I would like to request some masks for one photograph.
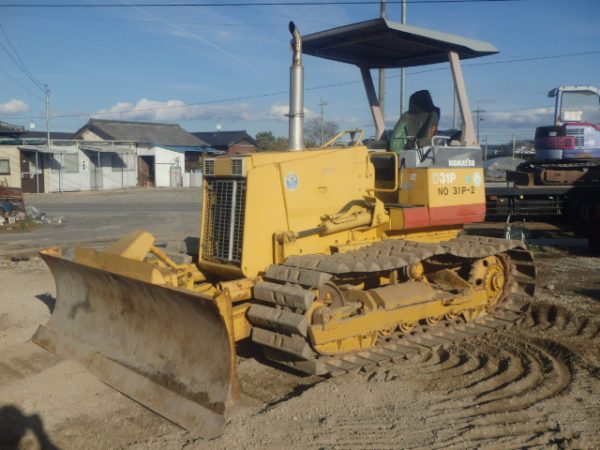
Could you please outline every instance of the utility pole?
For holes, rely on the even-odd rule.
[[[512,159],[514,159],[515,155],[516,138],[514,134],[512,136]]]
[[[400,71],[400,116],[406,109],[406,74],[405,68],[401,68]],[[401,13],[401,23],[406,24],[407,17],[406,4],[406,0],[402,0]]]
[[[322,96],[319,104],[320,108],[320,146],[322,146],[324,142],[324,108],[327,104],[328,103],[324,102]]]
[[[477,141],[479,144],[480,130],[480,122],[484,120],[481,116],[481,114],[486,112],[487,111],[483,110],[478,106],[478,107],[474,112],[476,115],[476,120],[477,124],[476,129]]]
[[[50,148],[50,139],[49,116],[49,99],[50,91],[47,84],[44,84],[44,88],[46,109],[46,117],[47,139],[47,147]],[[39,182],[40,170],[39,166],[40,162],[39,157],[39,153],[37,150],[35,153],[35,174],[34,174],[36,182],[36,193],[40,193],[40,180]]]
[[[385,69],[379,69],[379,103],[381,110],[382,115],[385,119]],[[386,4],[386,0],[381,0],[380,5],[380,18],[387,18]]]
[[[49,101],[50,91],[47,84],[44,85],[44,86],[46,110],[46,117],[47,139],[47,146],[50,147],[50,129],[49,114],[50,116],[49,109]]]

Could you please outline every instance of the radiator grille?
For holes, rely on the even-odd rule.
[[[576,146],[579,147],[583,147],[584,145],[584,128],[578,127],[567,127],[567,135],[576,137]]]
[[[238,265],[241,263],[243,238],[246,192],[246,180],[234,179],[207,179],[205,215],[206,214],[203,233],[202,254],[204,260],[209,261],[234,263]]]

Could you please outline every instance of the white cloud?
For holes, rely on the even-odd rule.
[[[8,102],[1,104],[0,102],[0,114],[3,115],[18,114],[26,112],[29,108],[27,104],[20,100],[16,99],[12,99]]]
[[[274,119],[279,120],[287,120],[287,116],[286,116],[289,112],[289,105],[285,104],[275,104],[270,106],[270,113],[273,117]]]
[[[549,125],[553,123],[553,119],[554,107],[547,107],[545,108],[540,108],[512,111],[500,111],[484,113],[484,118],[486,127],[517,127],[521,128],[526,127],[535,127],[543,125]]]
[[[254,111],[251,105],[247,103],[229,104],[187,105],[181,100],[175,100],[159,101],[143,98],[135,104],[128,102],[120,102],[109,108],[97,111],[93,116],[100,118],[124,120],[136,120],[154,122],[175,122],[193,120],[233,121],[237,120],[250,121],[266,121],[270,120],[281,121],[286,121],[289,108],[288,104],[274,104],[266,111]],[[305,108],[305,117],[310,118],[316,115],[311,111]]]
[[[245,103],[224,105],[187,105],[181,100],[156,101],[144,98],[134,104],[127,102],[120,102],[109,108],[98,111],[94,116],[104,118],[108,118],[128,120],[141,120],[155,122],[175,122],[185,120],[217,120],[225,118],[235,120],[253,120],[250,104]]]
[[[273,120],[288,121],[289,108],[289,104],[273,104],[270,108],[269,112],[265,114],[256,116],[266,120]],[[317,114],[307,108],[304,108],[304,113],[305,119],[309,119],[317,116]]]

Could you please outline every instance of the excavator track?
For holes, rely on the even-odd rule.
[[[283,264],[273,265],[268,268],[263,281],[254,287],[255,302],[247,313],[253,327],[252,341],[264,347],[266,358],[305,373],[319,375],[336,375],[356,371],[389,361],[396,362],[468,339],[511,327],[524,318],[528,297],[533,295],[535,288],[535,269],[532,256],[522,242],[476,236],[461,236],[456,239],[436,244],[399,240],[387,240],[353,251],[328,255],[302,255],[289,257]],[[409,330],[389,332],[378,338],[377,344],[367,349],[331,355],[320,354],[311,346],[309,334],[311,308],[320,290],[332,285],[342,285],[373,275],[390,273],[417,263],[442,266],[463,265],[498,254],[508,262],[508,276],[505,295],[488,313],[470,321],[457,317],[444,319],[434,324],[420,324]]]

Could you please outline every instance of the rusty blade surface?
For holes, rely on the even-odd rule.
[[[39,328],[32,339],[40,346],[63,357],[73,359],[85,365],[90,371],[104,382],[170,420],[202,437],[210,438],[218,436],[224,427],[226,410],[234,398],[237,385],[234,356],[224,317],[216,303],[210,298],[182,290],[155,285],[77,263],[56,255],[42,253],[42,257],[48,265],[55,279],[57,294],[55,308],[47,324]]]

